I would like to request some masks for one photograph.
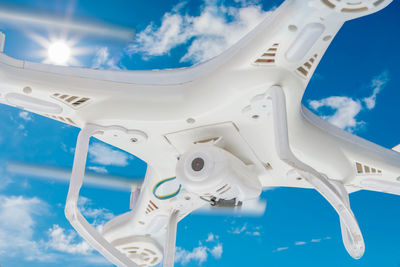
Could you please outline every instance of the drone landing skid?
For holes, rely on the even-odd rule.
[[[79,134],[76,147],[71,178],[65,210],[65,214],[70,223],[75,229],[87,242],[115,265],[120,266],[138,267],[138,265],[133,262],[112,245],[94,229],[94,228],[83,216],[79,210],[77,205],[79,196],[79,193],[83,183],[85,172],[86,162],[90,138],[95,134],[101,134],[107,130],[113,130],[126,132],[125,129],[118,127],[105,127],[94,125],[88,125],[83,128]]]
[[[292,152],[290,148],[287,121],[285,94],[280,86],[275,85],[270,88],[267,94],[269,99],[272,103],[274,129],[276,150],[281,160],[292,166],[299,176],[308,182],[329,202],[339,215],[343,241],[345,247],[348,252],[353,258],[357,259],[361,258],[364,253],[365,247],[362,234],[356,219],[351,209],[347,192],[343,184],[335,181],[329,180],[325,175],[320,173],[308,165],[298,159]]]
[[[164,250],[164,262],[163,266],[166,267],[173,267],[174,265],[174,259],[176,244],[177,227],[179,211],[177,210],[173,210],[170,216],[167,229],[167,237]]]

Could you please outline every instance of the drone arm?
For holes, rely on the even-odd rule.
[[[85,173],[86,160],[87,156],[90,137],[94,134],[102,132],[105,128],[100,126],[92,125],[86,125],[81,131],[78,137],[71,179],[65,209],[65,215],[75,229],[84,239],[104,256],[117,266],[122,266],[133,267],[138,266],[115,248],[96,231],[90,223],[83,217],[78,208],[77,204],[80,190],[82,186]]]
[[[342,229],[343,241],[347,250],[352,257],[358,259],[363,255],[365,247],[362,235],[357,222],[350,208],[347,192],[342,184],[333,184],[328,178],[317,171],[297,158],[292,152],[289,145],[285,97],[283,90],[280,86],[272,86],[269,90],[269,94],[272,99],[273,119],[275,134],[275,142],[276,148],[279,158],[294,168],[299,174],[303,178],[311,184],[330,203],[340,216]]]

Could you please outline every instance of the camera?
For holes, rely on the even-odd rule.
[[[241,201],[249,199],[257,198],[260,194],[262,190],[262,186],[256,174],[238,158],[226,150],[211,144],[196,144],[193,148],[183,154],[177,164],[176,173],[177,180],[185,190],[189,191],[209,200],[214,199],[223,199],[227,200],[234,199]]]

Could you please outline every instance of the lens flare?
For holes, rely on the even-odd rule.
[[[63,41],[57,41],[52,43],[51,43],[48,48],[48,58],[51,63],[59,65],[66,65],[70,59],[71,55],[71,48]]]
[[[32,32],[27,35],[36,43],[41,46],[42,49],[38,50],[36,55],[42,60],[42,63],[54,65],[71,66],[82,66],[82,64],[77,58],[78,56],[83,55],[87,55],[93,52],[93,48],[92,50],[87,47],[76,47],[80,40],[80,38],[76,36],[67,36],[67,33],[61,34],[49,34],[49,36],[44,36],[37,33]]]

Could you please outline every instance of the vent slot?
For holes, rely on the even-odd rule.
[[[72,103],[73,107],[74,105],[75,107],[80,105],[84,103],[90,99],[88,98],[82,98]]]
[[[218,189],[217,192],[220,192],[221,191],[229,185],[227,184],[225,184],[225,185]]]
[[[359,8],[343,8],[341,11],[341,12],[346,13],[356,13],[366,11],[369,9],[366,7],[361,7]]]
[[[144,213],[148,214],[153,211],[154,211],[158,209],[158,206],[154,204],[154,202],[150,200],[146,209],[146,212]]]
[[[275,63],[275,59],[277,54],[279,43],[275,43],[265,51],[260,57],[256,59],[254,63],[255,63],[258,65],[274,65]]]
[[[356,165],[357,173],[363,173],[363,168],[361,164],[357,162]]]
[[[229,187],[224,190],[224,191],[219,194],[222,195],[227,192],[231,189],[230,185]]]
[[[54,93],[51,97],[56,99],[73,108],[78,108],[82,106],[90,100],[90,98],[86,97],[82,97],[74,95],[70,95],[58,93]]]
[[[145,248],[144,251],[145,251],[153,255],[155,255],[157,254],[153,251]]]
[[[322,4],[323,3],[330,8],[334,9],[334,8],[337,6],[328,0],[322,0]]]
[[[159,262],[159,257],[156,252],[152,250],[147,248],[137,247],[123,247],[125,248],[121,248],[122,252],[123,252],[129,257],[133,259],[138,258],[136,257],[141,256],[140,262],[144,264],[138,265],[141,266],[149,266],[149,264],[153,265]]]
[[[297,73],[304,78],[308,78],[309,74],[310,74],[314,64],[318,56],[317,54],[313,54],[315,55],[312,57],[302,65],[297,68]]]
[[[357,175],[361,175],[365,174],[370,175],[378,175],[382,174],[382,171],[373,167],[371,167],[367,165],[357,162],[355,163],[356,171]]]
[[[377,6],[381,4],[385,1],[383,0],[379,0],[375,2],[372,4],[375,6]]]
[[[329,8],[334,9],[340,10],[340,12],[345,13],[358,13],[362,12],[367,11],[369,10],[368,3],[364,3],[367,1],[361,1],[357,2],[336,0],[321,0],[322,3]],[[373,6],[378,6],[384,2],[384,0],[378,0],[373,2]]]
[[[53,119],[66,123],[71,124],[76,126],[77,125],[71,118],[67,117],[55,116],[56,115],[43,114],[46,116]]]

